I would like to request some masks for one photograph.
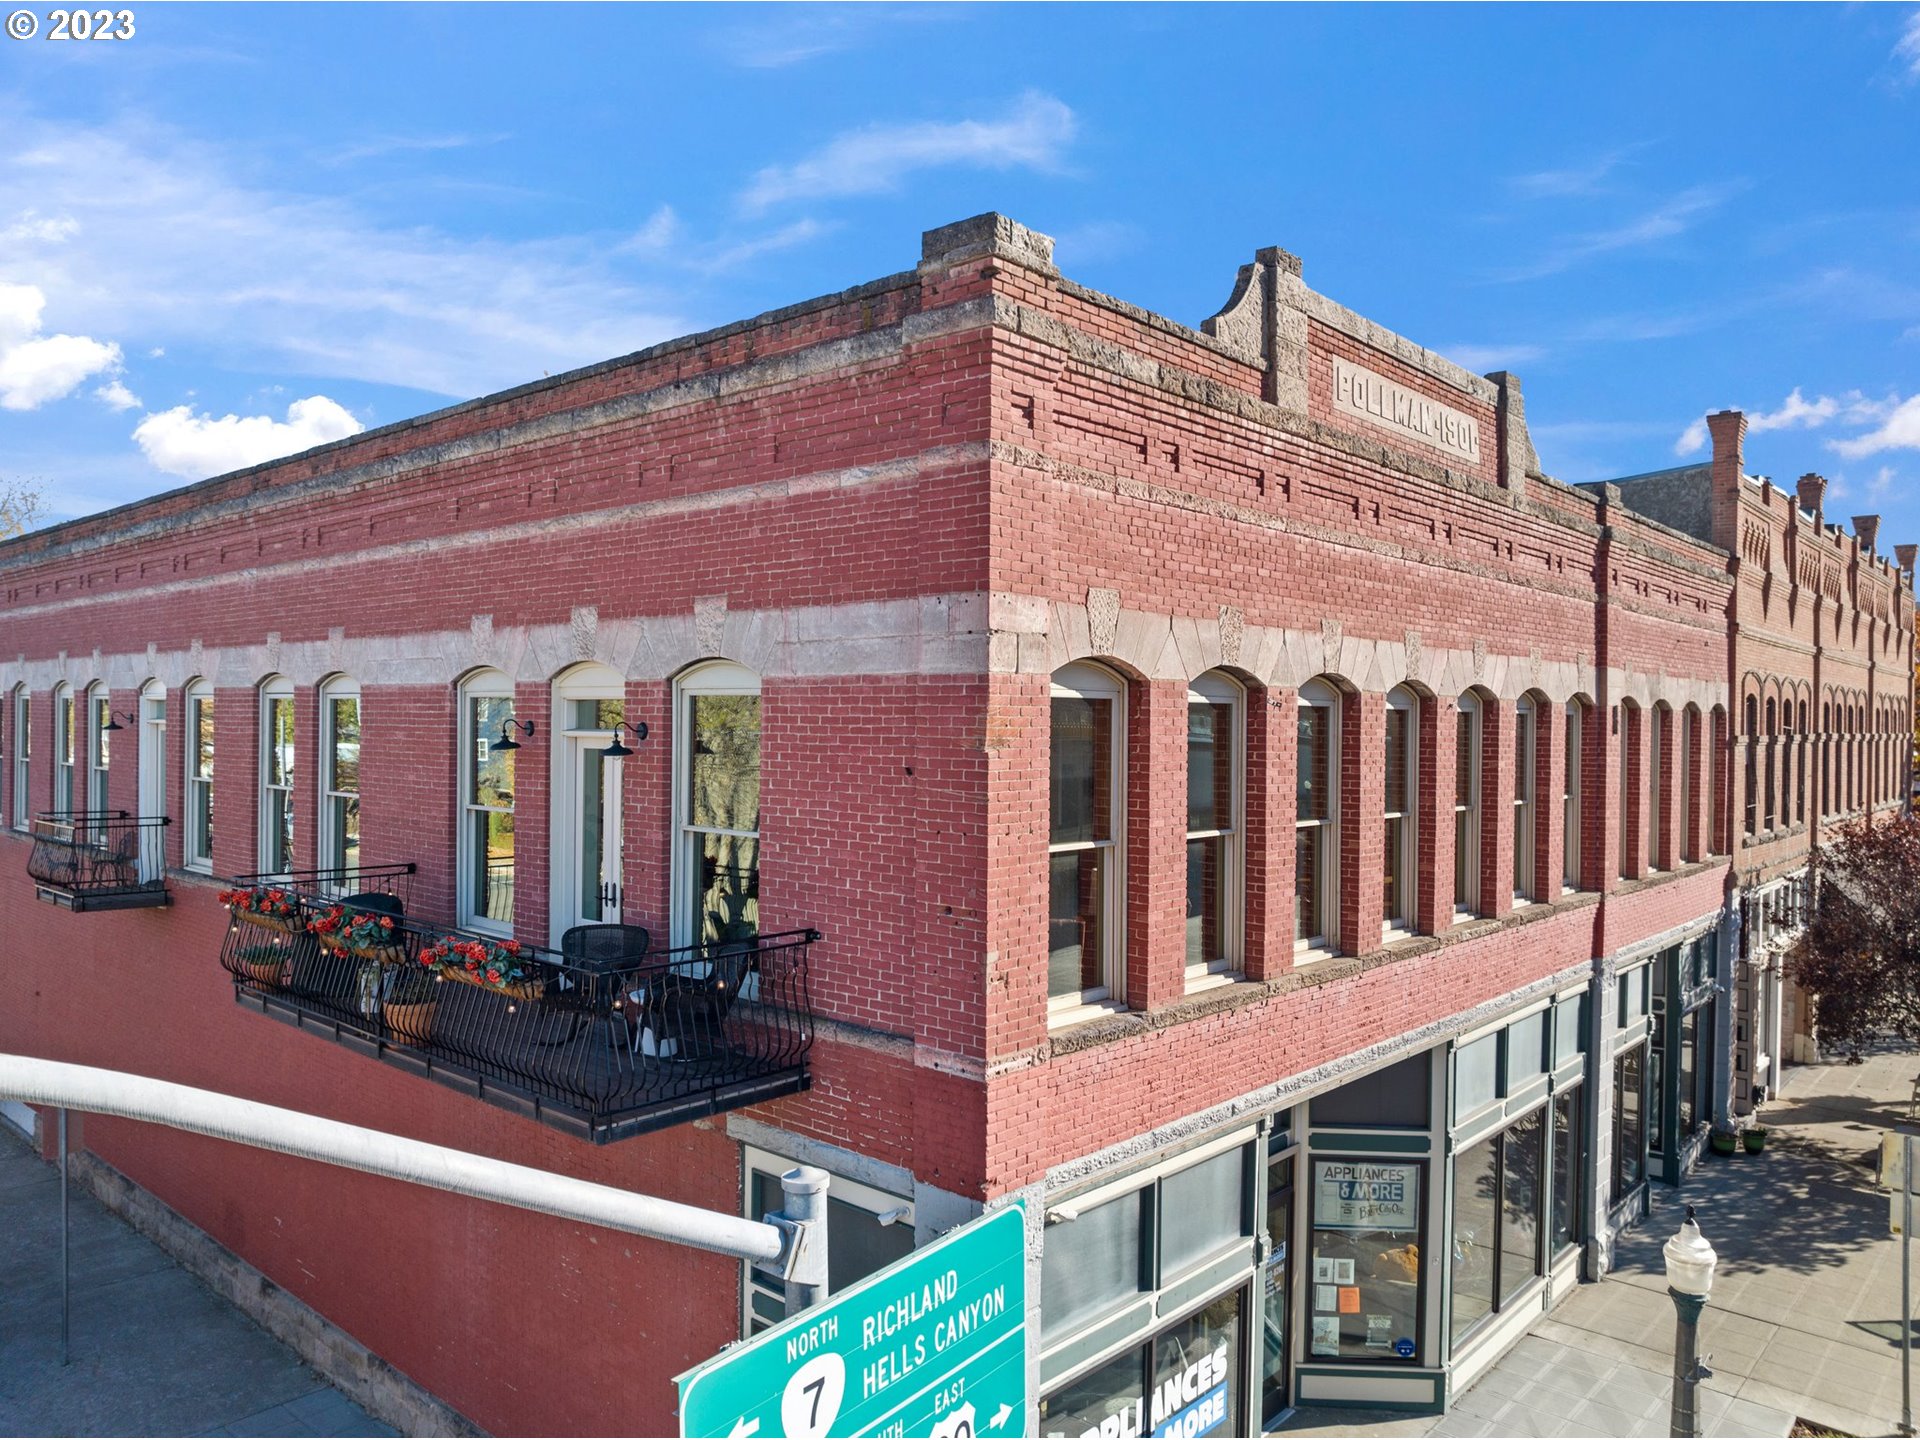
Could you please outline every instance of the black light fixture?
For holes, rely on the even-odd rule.
[[[109,709],[109,721],[100,728],[104,732],[118,732],[125,728],[120,722],[120,713],[123,713],[128,726],[134,724],[136,719],[134,711],[122,712],[114,712]]]
[[[620,758],[636,753],[620,741],[621,730],[631,731],[636,741],[645,741],[649,732],[648,724],[643,721],[637,723],[620,721],[612,729],[612,742],[600,752],[603,758]]]
[[[535,735],[537,728],[536,723],[531,721],[523,722],[510,718],[502,722],[499,738],[491,745],[494,751],[514,751],[521,748],[520,742],[513,740],[510,732],[517,729],[531,738]]]

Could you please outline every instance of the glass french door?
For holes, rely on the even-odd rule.
[[[139,707],[139,762],[140,814],[146,818],[167,815],[166,800],[166,706],[164,690],[154,686],[142,692]],[[138,830],[138,876],[142,883],[160,879],[164,872],[163,826],[142,824]]]
[[[574,801],[570,820],[571,868],[568,924],[620,924],[622,913],[623,826],[619,801],[624,761],[602,755],[614,736],[613,726],[624,719],[624,702],[617,700],[581,700],[571,702],[573,727],[566,734]]]

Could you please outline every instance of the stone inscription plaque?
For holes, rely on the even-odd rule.
[[[1333,358],[1333,400],[1335,410],[1414,439],[1472,462],[1480,458],[1480,425],[1473,417],[1427,398],[1376,373],[1339,358]]]

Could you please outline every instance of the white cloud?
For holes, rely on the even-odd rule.
[[[811,200],[890,191],[914,170],[956,165],[997,170],[1017,168],[1056,170],[1076,131],[1073,110],[1052,96],[1029,90],[996,119],[869,126],[841,134],[808,157],[787,166],[769,166],[758,173],[741,196],[742,205],[753,213],[790,200]]]
[[[1920,10],[1916,10],[1908,19],[1901,38],[1895,48],[1894,55],[1905,62],[1910,76],[1920,79]]]
[[[266,416],[198,415],[189,404],[145,416],[132,436],[154,467],[173,475],[197,479],[259,464],[359,433],[365,427],[351,413],[329,398],[318,394],[292,402],[284,422]]]
[[[114,380],[94,391],[95,396],[115,411],[122,411],[141,407],[142,402],[120,380]]]
[[[1678,237],[1744,187],[1739,182],[1692,187],[1646,212],[1612,228],[1569,237],[1532,264],[1506,273],[1502,278],[1510,280],[1535,279],[1557,274],[1588,260],[1610,253],[1631,249]]]
[[[1590,195],[1598,191],[1603,181],[1630,155],[1645,146],[1633,145],[1607,153],[1586,164],[1533,172],[1509,177],[1508,185],[1529,198],[1551,198]]]
[[[1673,449],[1676,456],[1683,457],[1695,454],[1706,448],[1711,437],[1705,418],[1701,416],[1689,423],[1675,442]]]
[[[1777,410],[1772,412],[1756,411],[1747,415],[1749,434],[1779,429],[1802,428],[1818,428],[1840,413],[1842,403],[1824,394],[1811,403],[1805,400],[1799,387],[1795,387]]]
[[[679,309],[687,289],[683,272],[642,274],[601,235],[511,240],[454,237],[425,226],[384,222],[352,202],[241,179],[243,160],[147,121],[105,125],[53,124],[7,115],[8,145],[0,150],[0,217],[29,209],[75,222],[66,244],[50,246],[0,234],[0,273],[58,298],[62,323],[78,331],[127,337],[142,349],[193,350],[228,370],[345,378],[466,397],[622,354],[691,329]]]
[[[0,246],[25,243],[58,244],[70,239],[78,232],[78,223],[70,217],[42,217],[33,208],[20,212],[13,222],[0,229]]]
[[[495,144],[511,137],[504,134],[482,135],[451,134],[420,136],[382,136],[337,150],[322,157],[324,163],[338,165],[399,153],[436,152]]]
[[[1892,467],[1882,465],[1868,485],[1869,498],[1882,498],[1889,492],[1897,476]]]
[[[1542,358],[1547,353],[1543,347],[1523,344],[1502,345],[1498,344],[1463,344],[1437,348],[1439,353],[1470,371],[1479,372],[1493,371]]]
[[[1920,393],[1902,400],[1872,407],[1882,422],[1875,428],[1859,436],[1828,441],[1829,448],[1844,457],[1855,458],[1895,449],[1920,449]]]
[[[122,359],[118,345],[70,334],[41,335],[41,315],[46,303],[44,293],[37,286],[0,283],[0,408],[25,412],[66,396],[91,377],[116,371]]]

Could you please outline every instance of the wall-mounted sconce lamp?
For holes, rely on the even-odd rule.
[[[113,712],[109,709],[109,721],[100,728],[104,732],[117,732],[136,723],[136,716],[134,711],[122,712]],[[125,726],[120,722],[123,714],[126,722]]]
[[[499,738],[493,744],[491,748],[496,751],[514,751],[521,748],[521,743],[511,738],[511,731],[518,730],[531,738],[536,734],[537,724],[531,721],[523,722],[509,718],[502,722]]]
[[[635,723],[620,721],[613,728],[611,743],[600,752],[603,758],[618,758],[628,756],[636,752],[621,742],[620,735],[622,730],[630,731],[636,741],[646,741],[649,731],[647,723],[643,721]]]

